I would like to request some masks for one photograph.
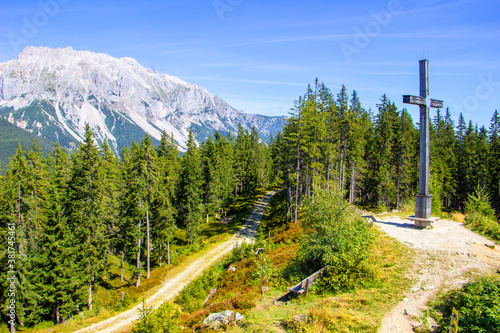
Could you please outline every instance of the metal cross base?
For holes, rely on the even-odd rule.
[[[439,219],[439,217],[431,217],[432,203],[432,195],[416,195],[416,204],[415,215],[406,218],[415,222],[415,226],[423,228],[429,227],[431,224]]]
[[[439,217],[432,217],[428,219],[424,219],[418,218],[414,216],[412,216],[405,218],[408,220],[414,221],[415,225],[415,227],[424,228],[426,228],[432,225],[432,223],[440,219]]]

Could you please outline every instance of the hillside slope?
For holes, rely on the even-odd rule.
[[[18,146],[19,142],[24,150],[27,147],[32,147],[35,139],[37,144],[39,144],[44,155],[47,153],[52,151],[55,143],[49,140],[37,136],[10,123],[7,120],[0,118],[0,166],[2,170],[2,175],[5,171],[5,169],[9,162],[9,158],[13,156]]]

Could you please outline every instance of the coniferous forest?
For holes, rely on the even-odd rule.
[[[84,142],[70,155],[58,145],[45,157],[36,143],[31,147],[18,147],[0,181],[0,259],[1,267],[0,304],[7,304],[9,289],[8,271],[15,271],[17,287],[16,314],[20,325],[29,326],[48,320],[58,323],[84,309],[92,309],[94,290],[107,270],[109,254],[115,256],[123,263],[134,265],[136,286],[149,277],[151,268],[170,264],[169,244],[176,238],[175,229],[185,230],[185,242],[192,245],[198,241],[201,227],[210,217],[222,217],[238,196],[252,196],[258,188],[278,184],[285,191],[287,208],[286,223],[295,223],[304,199],[314,196],[314,188],[334,186],[344,189],[343,196],[351,204],[380,210],[399,209],[404,205],[413,205],[418,190],[419,164],[419,128],[406,109],[400,109],[384,95],[374,111],[363,108],[356,92],[349,92],[344,85],[337,94],[317,81],[297,100],[284,129],[266,145],[254,130],[250,132],[240,127],[236,133],[223,136],[218,133],[198,145],[190,132],[186,151],[181,155],[172,137],[165,132],[156,148],[148,136],[126,148],[117,156],[105,142],[101,147],[96,145],[91,130],[87,125]],[[468,195],[480,190],[487,194],[498,218],[500,211],[500,114],[495,110],[488,128],[466,123],[461,114],[456,125],[448,109],[434,113],[431,128],[431,190],[434,214],[449,210],[463,211]],[[6,322],[6,307],[2,305],[2,319]],[[15,267],[10,260],[10,253],[15,253]]]

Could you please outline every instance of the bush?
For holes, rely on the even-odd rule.
[[[500,224],[489,218],[477,212],[473,212],[465,217],[464,224],[470,228],[477,231],[482,233],[487,236],[500,242]]]
[[[477,187],[474,194],[469,194],[468,199],[465,206],[465,213],[467,214],[478,213],[493,220],[496,219],[494,211],[490,204],[488,196],[484,189]]]
[[[220,277],[223,272],[223,267],[219,264],[215,264],[205,271],[204,271],[202,275],[192,281],[180,292],[178,297],[175,299],[175,303],[181,306],[184,311],[191,312],[203,308],[203,302],[207,295],[209,294],[210,290],[216,286]]]
[[[328,265],[325,276],[320,282],[323,286],[332,291],[336,291],[354,288],[371,275],[367,261],[369,250],[374,239],[374,234],[371,229],[372,225],[354,212],[346,201],[342,199],[342,194],[339,190],[332,186],[330,191],[317,187],[315,191],[314,201],[310,199],[305,206],[303,223],[304,233],[300,242],[299,258],[308,269],[310,273]]]
[[[174,304],[166,302],[161,305],[158,309],[154,310],[143,301],[143,307],[140,311],[140,319],[135,324],[130,333],[173,333],[179,331],[178,322],[181,315],[179,308]]]
[[[274,265],[274,264],[270,259],[268,255],[262,254],[255,260],[256,266],[255,277],[261,285],[268,285],[272,277],[276,276],[277,270]]]
[[[432,307],[435,311],[434,316],[440,326],[439,332],[448,332],[450,321],[452,308],[455,307],[459,314],[459,332],[497,333],[500,332],[500,281],[491,277],[484,277],[466,285],[460,290],[456,290],[448,293]]]

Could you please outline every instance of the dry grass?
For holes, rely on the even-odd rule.
[[[464,214],[458,212],[454,212],[452,215],[452,220],[457,222],[462,223],[464,222],[465,218]]]

